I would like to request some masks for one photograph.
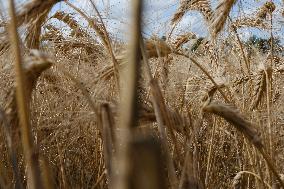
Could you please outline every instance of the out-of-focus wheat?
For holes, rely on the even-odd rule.
[[[188,11],[199,11],[205,19],[211,36],[216,36],[215,40],[211,40],[210,36],[198,35],[190,32],[191,28],[185,31],[166,31],[171,36],[166,39],[158,37],[160,32],[144,39],[145,47],[141,36],[142,56],[136,53],[135,58],[143,66],[141,80],[138,84],[138,102],[142,104],[135,108],[138,127],[130,129],[134,139],[129,144],[133,158],[125,164],[130,167],[135,179],[130,178],[137,187],[157,186],[155,180],[162,181],[161,187],[200,188],[251,188],[269,188],[283,177],[276,172],[283,172],[281,161],[283,154],[283,132],[281,128],[283,124],[283,96],[282,92],[284,67],[282,51],[283,47],[276,39],[281,21],[278,4],[268,1],[256,11],[246,15],[231,13],[233,1],[219,1],[214,11],[211,7],[210,1],[200,0],[182,0],[180,8],[172,18],[175,27]],[[68,9],[57,9],[51,15],[48,13],[53,3],[60,2],[53,0],[41,1],[29,1],[28,6],[19,6],[17,16],[21,15],[19,27],[36,32],[22,32],[21,39],[28,39],[20,47],[25,58],[24,69],[35,71],[26,72],[32,130],[35,137],[35,160],[39,154],[42,175],[50,174],[50,179],[45,179],[43,183],[47,186],[54,184],[55,188],[107,188],[113,185],[112,175],[118,170],[111,163],[116,157],[117,146],[121,144],[118,137],[124,134],[126,129],[118,128],[118,120],[125,107],[118,107],[120,99],[128,100],[117,91],[113,63],[117,60],[119,73],[122,77],[129,61],[129,48],[123,39],[116,39],[116,33],[107,33],[114,30],[106,21],[113,16],[104,13],[101,6],[96,7],[94,1],[90,0],[92,7],[84,8],[79,8],[67,1],[61,3]],[[12,45],[7,37],[7,19],[1,20],[0,49],[0,105],[6,112],[0,112],[0,119],[15,128],[12,134],[14,144],[19,142],[20,135],[17,126],[19,122],[13,82],[12,62],[15,56],[8,47]],[[13,174],[13,166],[10,162],[9,144],[4,139],[7,134],[0,129],[0,165],[0,188],[16,181],[25,186],[26,171],[22,156],[18,156],[19,174]],[[248,27],[260,28],[259,33],[271,28],[271,36],[274,40],[265,40],[265,47],[270,54],[260,50],[256,41],[242,39],[241,34]],[[251,4],[245,1],[237,1],[238,10],[246,10]],[[56,63],[52,70],[45,71],[50,65],[43,62]],[[228,22],[233,27],[220,34]],[[266,150],[270,145],[270,137],[273,150],[267,155]],[[83,18],[90,24],[86,28],[79,18]],[[270,87],[267,87],[266,77],[272,78]],[[38,43],[41,51],[29,51],[31,47],[38,48]],[[205,100],[209,101],[202,110],[200,104]],[[52,60],[44,52],[48,52],[53,55]],[[128,82],[122,83],[121,87],[128,87]],[[257,69],[260,62],[264,64],[263,68]],[[91,8],[96,13],[89,17]],[[271,49],[270,42],[276,42]],[[272,68],[265,68],[272,62]],[[21,153],[20,146],[15,152]],[[267,107],[267,102],[271,102],[271,106]],[[244,68],[247,64],[249,72]],[[167,83],[162,82],[167,77]],[[150,182],[140,182],[144,179]],[[126,35],[134,35],[130,32]],[[62,27],[59,23],[64,22]]]
[[[219,4],[213,14],[210,20],[210,23],[209,28],[211,32],[212,37],[215,38],[216,38],[217,35],[223,28],[231,10],[231,9],[236,1],[237,0],[223,0],[219,2]]]
[[[192,39],[196,39],[197,38],[195,34],[191,32],[188,32],[188,33],[180,35],[179,35],[173,43],[174,44],[174,48],[177,49],[182,46],[182,45],[186,43],[190,40]]]
[[[207,22],[209,22],[212,15],[212,10],[210,6],[210,2],[207,0],[183,0],[180,2],[180,6],[176,13],[174,15],[171,21],[173,22],[171,23],[175,23],[181,20],[181,19],[187,11],[194,10],[200,11],[204,17]]]
[[[55,18],[65,23],[72,29],[71,36],[74,37],[87,37],[91,38],[87,32],[83,30],[76,20],[68,13],[62,12],[64,11],[58,11],[50,18]]]

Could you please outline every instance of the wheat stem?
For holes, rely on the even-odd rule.
[[[130,188],[130,180],[129,176],[130,170],[130,166],[134,164],[129,162],[130,158],[129,153],[132,150],[130,145],[132,138],[131,131],[137,126],[138,122],[137,115],[138,117],[138,93],[137,93],[140,70],[140,44],[141,26],[142,14],[143,0],[136,0],[132,2],[132,15],[133,13],[131,28],[132,34],[130,39],[129,48],[129,59],[126,68],[127,72],[123,75],[122,80],[128,85],[121,89],[121,101],[120,103],[121,113],[118,120],[118,128],[124,133],[120,133],[117,138],[118,142],[117,143],[116,150],[117,161],[113,161],[113,166],[116,171],[116,175],[113,175],[113,179],[111,188],[124,189]]]
[[[20,47],[20,42],[19,37],[17,31],[17,22],[15,10],[15,5],[13,0],[10,0],[10,4],[9,11],[11,19],[10,28],[10,35],[11,45],[13,49],[15,56],[15,69],[16,91],[16,95],[18,111],[20,121],[21,135],[25,159],[28,169],[28,187],[34,189],[41,188],[42,184],[41,182],[39,169],[38,164],[38,160],[35,156],[34,146],[30,123],[29,112],[29,108],[27,96],[26,85],[26,77],[24,74],[22,58]]]

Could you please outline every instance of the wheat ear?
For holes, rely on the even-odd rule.
[[[223,28],[231,10],[233,6],[236,1],[237,0],[221,0],[219,4],[215,11],[214,12],[210,21],[209,29],[210,29],[213,39],[215,39],[217,35]]]
[[[204,104],[203,107],[203,111],[212,113],[219,116],[223,118],[228,122],[230,123],[248,139],[250,143],[252,143],[256,148],[262,155],[266,162],[269,168],[276,178],[282,187],[284,187],[284,183],[281,179],[280,175],[277,172],[277,170],[274,165],[271,159],[267,154],[267,153],[264,148],[264,146],[260,137],[260,135],[254,127],[252,123],[245,119],[237,110],[237,109],[230,105],[221,103],[222,102],[213,101],[209,98]]]

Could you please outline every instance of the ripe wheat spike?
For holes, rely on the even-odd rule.
[[[248,138],[250,142],[259,147],[262,148],[263,145],[261,140],[260,135],[254,127],[251,122],[250,122],[239,113],[239,112],[234,106],[222,103],[222,102],[215,101],[211,101],[211,99],[208,99],[205,103],[203,107],[203,111],[213,113],[223,118],[230,123],[238,130]]]
[[[237,0],[223,0],[219,2],[218,6],[214,12],[210,20],[210,24],[209,27],[211,34],[213,38],[216,38],[217,34],[222,30],[228,17],[231,10],[233,6],[236,1]]]
[[[175,23],[181,20],[181,19],[187,11],[194,10],[200,11],[204,17],[207,22],[209,22],[211,18],[212,14],[212,10],[210,6],[210,2],[207,0],[183,0],[180,2],[180,6],[176,13],[174,15],[171,21],[173,22],[171,23]]]

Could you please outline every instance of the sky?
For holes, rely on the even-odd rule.
[[[173,15],[179,6],[179,0],[144,0],[145,4],[144,13],[144,21],[143,23],[144,31],[143,35],[148,36],[156,35],[160,36],[167,35],[173,26],[170,21]],[[105,22],[106,22],[111,33],[118,38],[122,38],[128,34],[130,19],[130,12],[129,8],[132,0],[94,0],[99,9],[106,19]],[[183,18],[174,30],[174,34],[180,34],[191,31],[202,37],[208,36],[208,30],[205,22],[201,14],[196,11],[189,11]],[[267,1],[264,0],[238,0],[231,13],[232,18],[240,16],[249,15],[256,11],[262,5]],[[239,30],[242,39],[247,40],[250,36],[255,35],[266,38],[270,37],[270,33],[265,31],[253,28],[248,28]],[[275,19],[277,16],[277,20],[282,20],[282,25],[278,23],[275,23],[274,31],[274,35],[284,39],[284,17],[279,17],[280,13],[280,9],[275,10]],[[86,10],[89,8],[91,9],[87,11],[91,14],[93,12],[89,3],[89,0],[71,0],[72,3],[79,5]],[[279,7],[284,8],[284,5],[281,0],[274,0],[273,2]],[[218,0],[211,0],[211,5],[214,10],[218,4]]]
[[[143,33],[145,37],[155,35],[162,36],[168,34],[172,27],[170,21],[174,13],[179,8],[179,0],[144,0],[145,4],[143,15],[144,16],[143,27],[144,28]],[[112,36],[123,40],[129,33],[131,13],[129,9],[132,0],[93,0],[103,17],[108,29]],[[180,34],[191,31],[202,37],[208,36],[208,32],[205,21],[200,13],[196,11],[189,11],[183,18],[174,30],[174,34]],[[238,0],[231,13],[232,18],[239,16],[249,15],[256,11],[266,0]],[[246,39],[253,35],[257,35],[263,37],[269,37],[269,32],[253,28],[248,28],[239,30],[240,35],[242,39]],[[95,16],[95,13],[89,1],[90,0],[68,0],[73,4],[83,9],[89,16]],[[282,20],[282,25],[275,22],[274,35],[282,38],[284,43],[284,25],[283,27],[284,18],[280,17],[280,9],[275,10],[275,19],[277,16],[277,20]],[[60,9],[69,12],[73,12],[73,10],[64,3],[58,3],[53,9],[54,12]],[[281,0],[275,0],[273,1],[279,8],[281,5],[283,10],[284,6]],[[211,0],[212,9],[216,7],[218,3],[218,0]],[[8,0],[0,0],[2,6],[7,7]],[[30,0],[16,0],[17,4],[20,5]],[[83,25],[88,26],[78,15],[77,20]]]

